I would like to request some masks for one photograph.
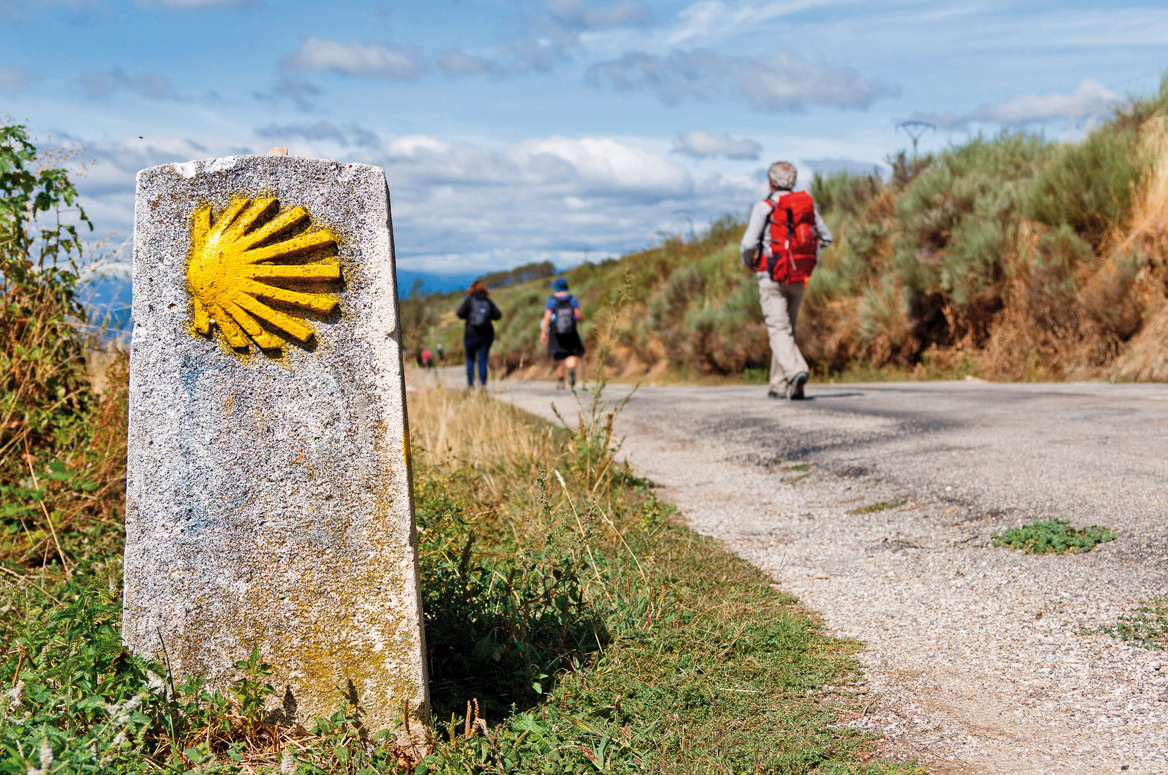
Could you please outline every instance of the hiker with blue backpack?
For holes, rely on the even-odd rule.
[[[811,195],[803,190],[793,191],[798,171],[793,164],[780,160],[768,169],[769,195],[753,206],[741,244],[741,260],[745,267],[755,273],[759,284],[760,299],[772,353],[768,398],[805,399],[804,386],[808,379],[808,365],[796,345],[795,328],[798,313],[806,286],[818,261],[818,249],[832,244],[832,235],[818,213]]]
[[[549,358],[556,364],[557,388],[562,390],[565,386],[565,367],[571,388],[575,389],[577,360],[584,355],[584,348],[578,329],[581,316],[579,303],[575,296],[569,293],[567,280],[560,276],[552,283],[553,295],[548,298],[541,324],[541,343],[547,345]]]
[[[492,321],[501,319],[502,313],[489,296],[489,291],[485,283],[480,279],[473,282],[468,291],[468,295],[456,312],[457,317],[466,321],[464,329],[464,344],[465,350],[468,388],[474,388],[475,365],[477,361],[480,387],[485,388],[487,380],[489,351],[494,339],[494,329]]]

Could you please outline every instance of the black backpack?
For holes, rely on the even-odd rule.
[[[574,333],[576,332],[576,321],[573,307],[571,303],[571,297],[556,297],[555,307],[553,313],[553,322],[555,333],[559,336]]]
[[[483,328],[490,323],[491,315],[491,302],[486,298],[472,296],[468,318],[469,325],[477,329]]]

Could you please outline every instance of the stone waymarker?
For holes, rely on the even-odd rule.
[[[222,687],[237,676],[232,666],[257,647],[287,712],[302,719],[333,714],[343,696],[356,701],[364,724],[370,731],[407,722],[418,740],[428,707],[398,312],[387,185],[381,168],[296,157],[255,155],[160,166],[139,172],[136,199],[125,566],[124,640],[133,651],[166,658],[175,676],[205,673],[211,686]]]

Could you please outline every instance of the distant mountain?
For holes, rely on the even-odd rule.
[[[465,290],[476,279],[482,276],[482,273],[444,274],[406,270],[398,268],[397,275],[400,296],[409,296],[416,281],[421,281],[420,290],[423,296],[434,293],[444,293],[455,290]]]

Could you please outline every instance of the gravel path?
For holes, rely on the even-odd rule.
[[[1168,386],[994,385],[970,383],[813,386],[809,402],[767,401],[759,388],[640,388],[618,418],[624,453],[640,473],[658,483],[695,529],[720,539],[822,615],[831,633],[863,641],[869,705],[865,716],[848,722],[884,731],[886,756],[918,759],[933,773],[1168,773],[1168,654],[1129,647],[1100,631],[1142,600],[1168,595]],[[991,534],[1040,517],[1114,527],[1121,537],[1086,554],[1034,556],[991,546]],[[545,384],[504,382],[493,393],[552,420],[551,402],[574,417],[576,402]],[[880,503],[900,503],[896,507],[862,511]]]

